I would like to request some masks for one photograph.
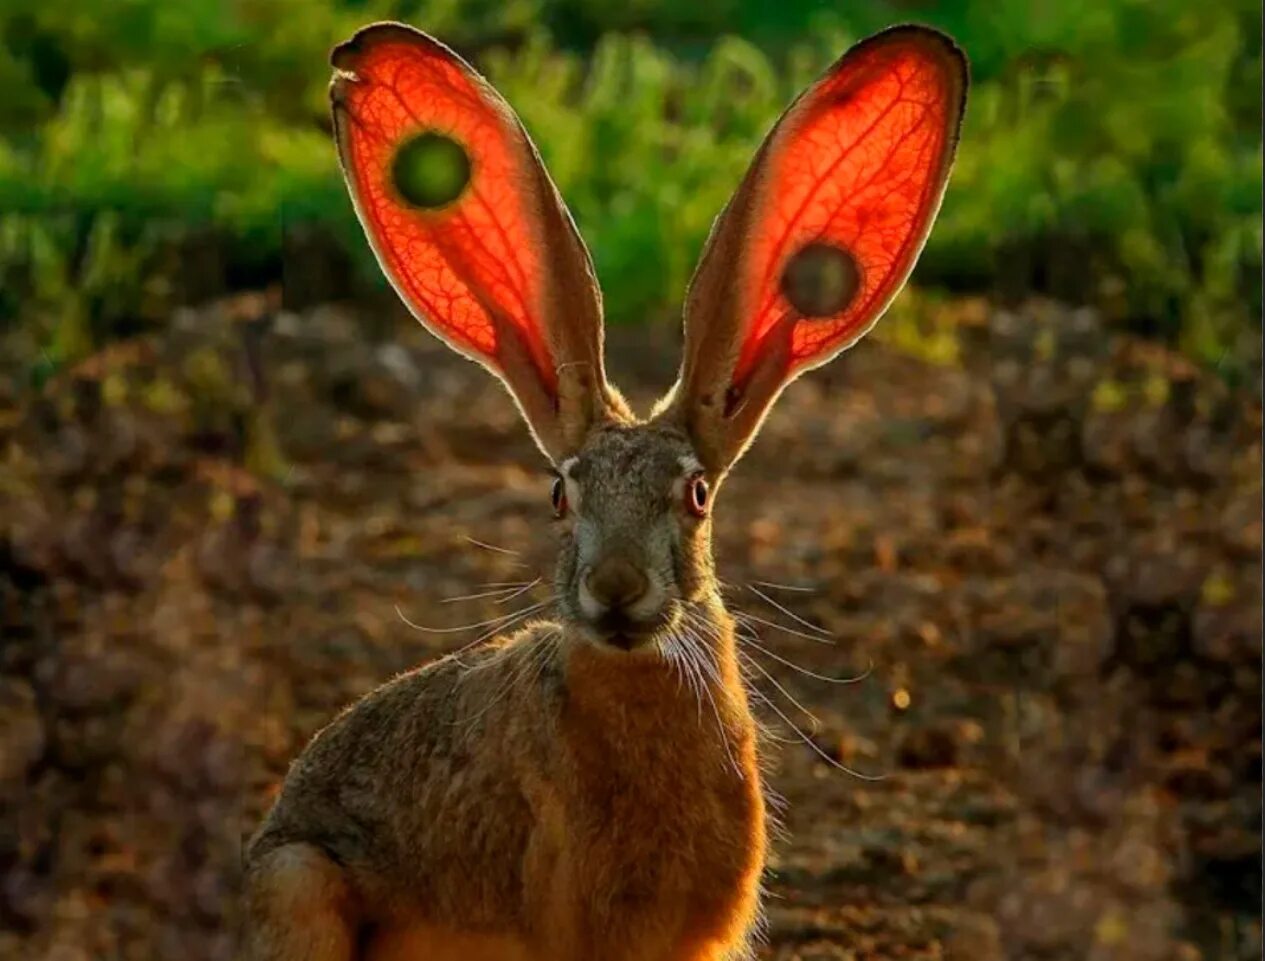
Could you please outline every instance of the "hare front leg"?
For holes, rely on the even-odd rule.
[[[246,961],[356,961],[357,923],[349,887],[342,871],[332,860],[314,846],[302,843],[290,843],[271,851],[250,868],[246,892]]]

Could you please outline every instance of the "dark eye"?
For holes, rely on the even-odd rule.
[[[556,477],[553,482],[551,489],[551,501],[555,517],[560,518],[564,517],[567,512],[567,503],[565,483],[561,477]]]
[[[706,517],[709,501],[709,489],[706,481],[702,473],[696,473],[687,478],[685,490],[685,500],[687,508],[695,517]]]

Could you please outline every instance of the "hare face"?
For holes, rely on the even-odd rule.
[[[587,640],[625,650],[652,649],[656,639],[676,627],[683,602],[695,601],[711,582],[706,489],[701,464],[684,434],[671,426],[607,426],[593,432],[578,454],[559,463],[558,474],[562,487],[558,513],[561,544],[555,584],[562,614]]]

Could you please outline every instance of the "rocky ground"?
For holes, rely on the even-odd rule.
[[[1037,302],[1013,313],[969,305],[961,366],[930,366],[873,341],[792,387],[718,505],[717,556],[734,605],[761,620],[749,670],[772,736],[766,752],[784,823],[769,875],[768,959],[1111,959],[1228,961],[1260,956],[1261,407],[1156,346],[1107,336],[1092,315]],[[292,315],[248,296],[177,317],[169,333],[120,345],[30,394],[0,385],[0,957],[49,961],[233,958],[232,907],[240,851],[294,753],[337,709],[397,671],[451,651],[469,636],[413,631],[399,617],[449,627],[503,613],[490,599],[443,603],[489,582],[523,581],[549,569],[547,479],[509,401],[492,382],[398,317],[364,319],[330,306]],[[677,352],[671,332],[615,331],[609,365],[641,410],[669,380]],[[852,684],[826,684],[783,662],[832,678],[869,674]],[[866,781],[829,768],[816,751],[870,776]],[[777,606],[832,635],[828,644],[786,632],[817,635]]]

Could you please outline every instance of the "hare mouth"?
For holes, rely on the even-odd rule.
[[[632,651],[651,645],[670,624],[672,619],[671,612],[665,611],[649,620],[638,620],[618,611],[608,612],[588,625],[591,633],[600,643],[625,651]]]
[[[649,639],[641,634],[633,634],[625,632],[619,632],[607,635],[604,639],[606,644],[625,651],[630,651],[637,647],[641,646]]]

